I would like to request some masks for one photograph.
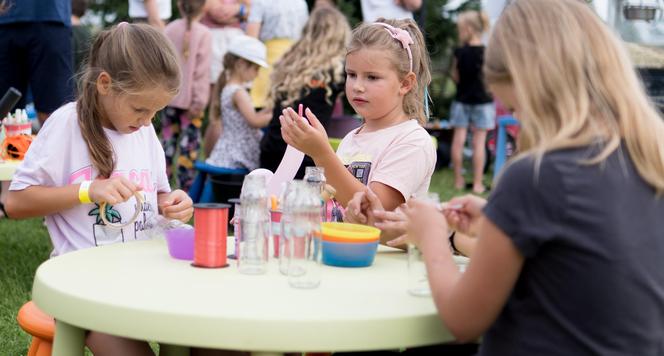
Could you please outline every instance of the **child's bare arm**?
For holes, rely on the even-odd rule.
[[[80,204],[78,196],[78,191],[80,184],[75,184],[61,187],[31,186],[25,189],[17,191],[9,191],[6,199],[5,209],[9,217],[13,219],[20,219],[50,215],[65,210],[72,208]]]
[[[80,204],[79,197],[79,192],[80,184],[73,184],[61,187],[31,186],[19,191],[10,191],[5,205],[5,209],[11,218],[19,219],[50,215],[72,208]],[[139,190],[138,186],[127,179],[119,176],[108,179],[97,179],[93,181],[89,187],[88,193],[89,199],[93,202],[106,202],[110,204],[115,204],[126,201],[132,197],[135,192]]]
[[[253,106],[249,93],[244,90],[237,90],[233,96],[233,102],[238,110],[249,124],[251,126],[255,128],[261,128],[267,126],[272,117],[271,113],[267,110],[263,110],[256,112]]]

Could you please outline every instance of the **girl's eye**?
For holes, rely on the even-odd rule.
[[[367,77],[368,79],[374,81],[372,80],[377,80],[378,78],[379,77],[372,75],[370,75]]]
[[[356,74],[354,73],[347,73],[347,77],[350,78],[355,78]]]

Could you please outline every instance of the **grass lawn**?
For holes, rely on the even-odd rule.
[[[0,355],[26,355],[30,340],[29,336],[21,330],[16,322],[16,315],[21,305],[30,299],[33,278],[37,267],[48,258],[51,248],[48,233],[41,219],[33,219],[18,221],[4,219],[0,221]],[[453,176],[451,170],[445,169],[436,172],[432,179],[430,191],[439,193],[442,200],[447,200],[457,194],[453,189]]]

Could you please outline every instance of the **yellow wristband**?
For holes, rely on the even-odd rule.
[[[89,188],[92,182],[93,181],[82,181],[79,187],[78,193],[79,201],[83,204],[87,204],[92,203],[92,202],[89,196]]]

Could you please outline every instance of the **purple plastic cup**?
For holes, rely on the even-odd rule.
[[[194,229],[190,228],[173,228],[165,231],[165,234],[168,246],[169,253],[174,259],[189,260],[193,260],[194,254]]]

